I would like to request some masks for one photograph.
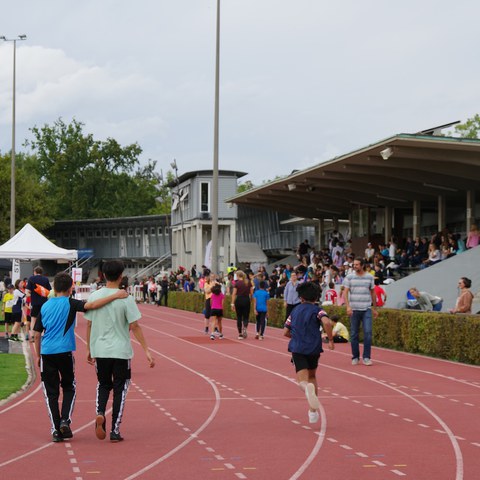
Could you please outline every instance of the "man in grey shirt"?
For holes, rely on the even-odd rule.
[[[372,307],[376,307],[376,297],[374,289],[374,277],[365,271],[365,259],[358,257],[353,260],[353,268],[354,272],[346,276],[343,283],[345,290],[345,302],[347,313],[350,317],[351,321],[351,335],[352,365],[358,365],[360,356],[359,347],[359,331],[360,323],[362,323],[364,336],[363,359],[364,365],[368,366],[372,365],[371,356],[372,330],[372,314],[375,318],[379,315]]]

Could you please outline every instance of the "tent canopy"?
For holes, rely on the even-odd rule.
[[[51,242],[31,225],[27,223],[18,233],[0,247],[0,258],[5,258],[21,260],[65,260],[74,261],[78,258],[77,251],[64,249],[57,246]]]

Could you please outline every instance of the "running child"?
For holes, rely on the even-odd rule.
[[[215,341],[215,330],[218,329],[218,338],[221,339],[223,338],[222,328],[223,308],[223,301],[225,296],[222,292],[221,285],[217,283],[211,287],[211,295],[210,299],[211,307],[210,330],[210,339]]]
[[[254,292],[253,297],[254,312],[256,316],[256,334],[255,338],[262,340],[264,339],[264,334],[266,325],[267,305],[267,301],[269,300],[270,296],[266,289],[266,285],[267,285],[265,281],[261,281],[259,284],[259,288]]]
[[[323,351],[322,344],[322,330],[325,329],[329,342],[329,349],[333,351],[334,347],[332,332],[333,325],[326,312],[315,304],[321,294],[318,286],[311,282],[304,282],[297,287],[297,292],[301,302],[290,314],[285,323],[284,330],[284,335],[290,339],[288,349],[292,354],[292,362],[295,367],[299,387],[304,391],[309,405],[308,417],[310,423],[316,423],[320,417],[318,411],[320,404],[317,395],[317,385],[316,372],[320,356]]]
[[[62,272],[57,274],[54,279],[54,288],[56,296],[51,298],[42,306],[34,327],[34,341],[48,413],[51,423],[52,442],[60,442],[73,436],[70,426],[76,395],[76,383],[74,369],[74,358],[72,353],[76,348],[74,329],[76,313],[99,308],[116,299],[128,297],[127,291],[121,289],[116,293],[105,298],[90,302],[82,301],[70,298],[74,280],[67,274]],[[59,407],[60,385],[63,393],[61,409]]]

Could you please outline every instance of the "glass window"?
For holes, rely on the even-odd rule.
[[[162,236],[163,235],[163,231],[162,227],[158,227],[157,232],[158,236]]]
[[[200,211],[203,212],[209,212],[210,210],[210,205],[209,190],[210,184],[207,182],[201,182],[200,187]]]
[[[156,235],[156,231],[155,227],[151,227],[150,230],[150,234],[151,236],[155,236]]]
[[[103,233],[103,237],[105,238],[109,238],[110,234],[111,233],[107,230],[104,230]]]
[[[120,236],[125,236],[126,231],[124,230],[126,229],[120,229]]]
[[[93,238],[94,234],[93,236],[93,231],[91,230],[87,230],[87,238]]]
[[[97,238],[101,238],[102,234],[101,230],[96,230],[95,233],[95,237]]]
[[[140,228],[136,228],[135,231],[135,235],[136,237],[140,237],[141,235],[141,230]]]
[[[128,231],[127,235],[129,236],[127,237],[133,237],[133,232],[134,232],[132,228],[129,228]]]
[[[111,232],[111,236],[112,238],[116,238],[117,236],[117,230],[115,229],[114,228]]]

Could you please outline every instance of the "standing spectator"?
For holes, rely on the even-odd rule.
[[[255,338],[262,340],[264,339],[264,335],[266,323],[267,309],[267,302],[269,298],[269,294],[266,290],[266,281],[260,281],[259,289],[254,292],[253,297],[253,302],[254,310],[256,317],[256,334]]]
[[[309,406],[308,417],[310,423],[316,423],[320,417],[318,411],[320,404],[317,395],[318,386],[316,376],[320,355],[323,351],[322,344],[322,330],[325,329],[329,342],[329,349],[334,350],[332,331],[332,323],[328,317],[326,312],[315,304],[320,295],[320,290],[316,285],[310,282],[306,282],[299,285],[298,292],[301,299],[301,305],[293,310],[285,322],[284,335],[290,338],[288,349],[292,356],[292,362],[295,367],[298,385],[305,394]]]
[[[253,290],[253,286],[243,271],[237,270],[236,272],[237,280],[235,281],[232,296],[232,302],[231,306],[235,313],[237,318],[238,339],[241,340],[247,337],[247,329],[249,321],[251,302],[251,298]]]
[[[358,257],[354,259],[353,265],[354,273],[347,275],[344,281],[345,291],[345,302],[347,313],[351,318],[351,335],[352,365],[358,365],[360,356],[359,347],[359,333],[360,323],[362,323],[364,336],[363,359],[364,365],[368,366],[372,365],[371,356],[372,330],[372,307],[376,307],[376,298],[374,288],[374,277],[365,271],[365,259]],[[373,309],[373,316],[377,318],[378,312]]]
[[[479,245],[480,239],[480,233],[476,224],[473,224],[470,229],[469,233],[468,233],[466,245],[467,249],[473,248]]]
[[[9,284],[7,287],[7,291],[4,295],[2,299],[2,307],[5,326],[5,338],[9,339],[9,327],[11,332],[12,327],[13,323],[12,314],[12,309],[14,302],[14,290],[15,290],[13,285]]]
[[[153,305],[156,301],[157,293],[157,285],[153,276],[150,276],[148,280],[148,285],[149,299],[150,297],[149,303],[153,303]]]
[[[194,282],[196,282],[197,274],[196,264],[194,264],[191,269],[191,277]]]
[[[212,296],[211,288],[216,284],[216,280],[215,275],[208,270],[204,270],[205,281],[204,286],[205,304],[204,308],[205,328],[205,334],[208,335],[211,313],[211,294]]]
[[[168,298],[169,282],[167,276],[168,275],[163,275],[162,279],[160,282],[160,292],[159,297],[157,302],[157,306],[160,306],[163,298],[165,299],[164,302],[164,306],[168,306]]]
[[[60,442],[73,436],[70,424],[76,396],[76,388],[73,352],[76,348],[74,329],[76,321],[76,311],[84,312],[89,309],[99,308],[118,298],[125,298],[129,295],[124,291],[118,290],[113,294],[102,299],[91,302],[82,301],[71,298],[73,283],[72,277],[65,273],[58,273],[54,279],[55,296],[42,307],[35,325],[35,342],[38,364],[40,368],[47,409],[51,424],[52,442]],[[62,390],[62,400],[61,409],[59,406],[60,386]]]
[[[105,414],[110,393],[113,389],[112,427],[110,434],[110,441],[117,442],[124,440],[119,430],[124,410],[126,397],[131,380],[131,360],[133,356],[133,351],[130,338],[130,330],[145,352],[150,367],[154,366],[155,362],[149,350],[141,328],[138,321],[142,316],[133,297],[128,297],[106,305],[99,309],[85,314],[87,321],[87,360],[91,365],[95,364],[98,382],[96,400],[96,408],[95,431],[97,438],[103,440],[106,436],[106,427]],[[108,261],[103,264],[103,272],[107,281],[106,287],[90,294],[89,302],[101,299],[116,293],[122,278],[124,267],[122,261]]]
[[[306,261],[308,265],[309,257],[308,253],[311,248],[311,247],[307,238],[304,241],[300,243],[297,249],[297,257],[300,262]]]
[[[43,275],[43,269],[39,266],[34,267],[33,275],[28,280],[26,287],[26,298],[30,297],[31,311],[31,329],[34,330],[35,322],[42,306],[47,301],[51,286],[47,277]],[[31,340],[33,343],[33,335],[31,335]]]
[[[461,277],[458,283],[459,295],[457,299],[455,308],[450,310],[451,313],[462,313],[471,314],[471,311],[473,299],[473,295],[470,289],[472,283],[471,279],[465,277]]]
[[[14,297],[13,301],[12,312],[12,317],[13,325],[12,332],[9,339],[13,341],[21,341],[18,336],[21,329],[22,320],[23,314],[23,305],[25,294],[22,290],[23,290],[23,280],[17,279],[15,283]]]
[[[328,286],[329,288],[325,293],[324,303],[322,304],[327,305],[336,305],[337,301],[338,295],[335,289],[335,284],[334,282],[330,282]]]
[[[286,284],[284,292],[284,303],[286,310],[286,319],[289,317],[292,311],[296,306],[300,304],[300,298],[297,292],[298,283],[297,276],[296,272],[292,272],[290,276],[290,281]]]
[[[385,303],[387,299],[387,295],[385,291],[380,285],[380,280],[375,278],[374,284],[375,283],[374,289],[376,298],[376,306],[378,307],[382,307]]]

